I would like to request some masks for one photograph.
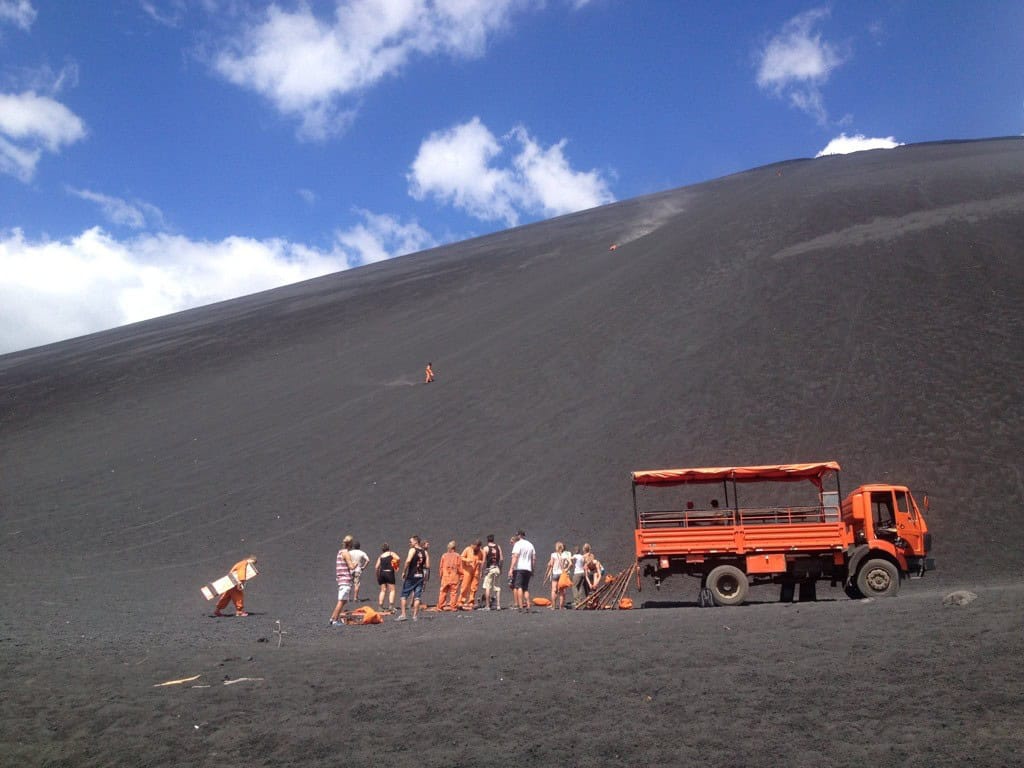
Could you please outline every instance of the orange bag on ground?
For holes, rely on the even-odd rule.
[[[369,606],[363,606],[349,613],[349,619],[348,623],[365,625],[370,624],[379,624],[383,623],[383,618],[379,613]]]
[[[624,610],[633,608],[633,599],[626,597],[619,599],[618,608]]]
[[[551,601],[548,599],[543,597],[536,597],[532,599],[533,605],[541,607],[551,606]]]

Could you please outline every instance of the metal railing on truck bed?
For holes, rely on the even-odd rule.
[[[710,514],[708,510],[664,511],[643,512],[639,514],[640,527],[634,532],[637,557],[674,554],[777,552],[804,552],[842,549],[849,545],[851,536],[834,508],[815,505],[803,507],[742,508],[738,510],[721,510]]]
[[[813,523],[834,522],[839,520],[839,508],[812,505],[805,506],[741,508],[737,511],[732,509],[705,510],[656,510],[639,513],[639,528],[645,529],[716,526],[751,525],[789,525],[799,523]]]

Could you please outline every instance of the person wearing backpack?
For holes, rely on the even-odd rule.
[[[417,621],[425,578],[429,568],[429,556],[427,550],[423,548],[420,537],[415,535],[409,539],[410,548],[406,557],[400,607],[400,614],[396,621],[407,621],[407,604],[409,596],[413,598],[412,607],[412,620]]]

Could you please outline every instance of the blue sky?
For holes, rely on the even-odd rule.
[[[662,0],[283,0],[274,4],[236,0],[0,0],[0,353],[47,343],[647,193],[670,189],[785,159],[934,140],[1020,135],[1024,124],[1024,4],[1019,2],[693,3]]]

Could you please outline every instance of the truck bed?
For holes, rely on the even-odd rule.
[[[656,511],[639,514],[635,540],[637,558],[677,555],[693,555],[731,553],[742,555],[761,553],[807,552],[844,549],[852,543],[852,536],[835,509],[814,506],[781,508],[741,508],[736,515],[733,510]]]

